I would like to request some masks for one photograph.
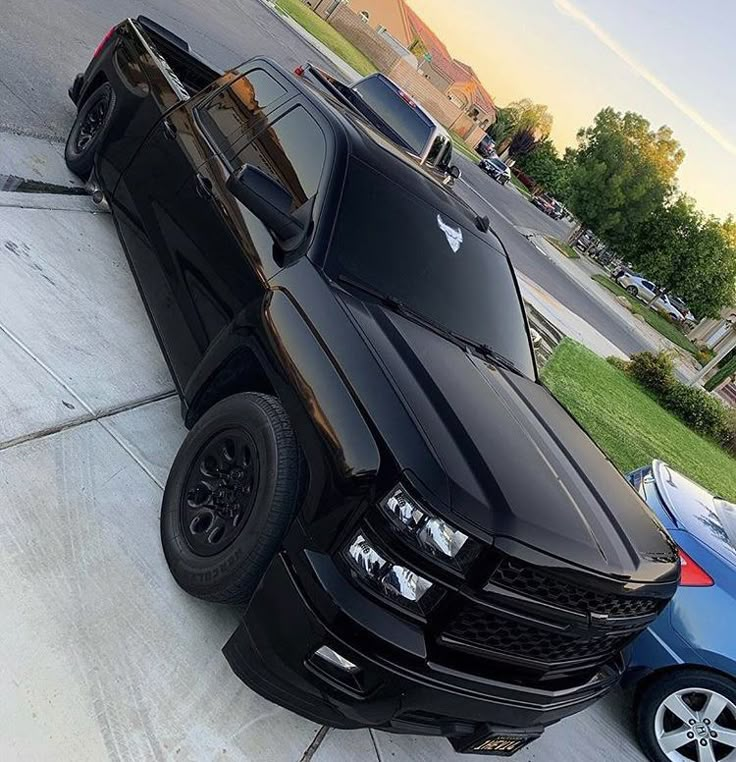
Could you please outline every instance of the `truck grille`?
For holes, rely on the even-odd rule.
[[[662,601],[655,599],[608,595],[578,587],[574,585],[510,558],[506,558],[497,567],[489,580],[495,584],[543,602],[580,612],[605,614],[612,618],[630,618],[654,614],[662,607]]]
[[[577,633],[573,634],[554,633],[535,626],[514,621],[495,614],[478,605],[468,604],[445,631],[443,639],[448,646],[456,641],[475,650],[479,650],[552,664],[571,661],[581,661],[603,656],[610,656],[621,650],[624,646],[639,630],[618,630],[604,634]]]
[[[568,582],[559,576],[548,574],[546,570],[509,557],[503,557],[498,562],[480,596],[466,599],[455,610],[448,623],[439,634],[438,643],[446,648],[486,656],[489,660],[502,663],[510,661],[538,672],[549,673],[572,669],[588,669],[605,663],[616,656],[661,610],[666,603],[660,599],[609,594]],[[513,592],[513,596],[503,595],[501,589]]]

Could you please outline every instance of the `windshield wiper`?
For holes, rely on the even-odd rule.
[[[379,290],[361,280],[341,273],[337,278],[339,282],[344,283],[375,298],[383,304],[399,314],[464,348],[468,342],[464,338],[437,322],[417,312],[397,298]]]
[[[511,360],[488,345],[468,338],[419,313],[392,295],[382,292],[359,279],[340,273],[338,280],[375,298],[399,314],[439,335],[464,349],[472,349],[482,357],[517,374],[523,375],[522,371]]]
[[[501,366],[508,370],[518,374],[523,375],[522,371],[516,365],[513,361],[486,344],[480,344],[472,342],[471,345],[475,350],[485,358],[490,360],[496,364]]]

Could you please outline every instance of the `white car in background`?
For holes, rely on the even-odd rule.
[[[684,324],[687,320],[686,315],[675,306],[667,294],[663,294],[654,299],[659,289],[653,282],[625,268],[614,275],[614,280],[633,296],[648,304],[651,308],[669,318],[675,323]]]
[[[511,180],[511,173],[508,165],[501,160],[497,155],[482,159],[478,165],[481,169],[502,185],[506,185]]]

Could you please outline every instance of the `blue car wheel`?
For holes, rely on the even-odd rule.
[[[637,706],[637,733],[643,752],[654,762],[736,762],[736,682],[720,675],[697,669],[688,669],[667,673],[648,684],[641,693]]]

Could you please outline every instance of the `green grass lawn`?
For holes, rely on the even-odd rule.
[[[591,437],[621,471],[626,473],[655,459],[661,459],[713,492],[736,501],[736,461],[715,444],[697,435],[662,407],[623,372],[574,341],[565,338],[542,371],[542,381],[587,431]]]
[[[364,76],[376,71],[375,65],[360,51],[356,48],[332,27],[300,0],[275,0],[277,6],[302,26],[311,34],[341,58],[350,66]]]
[[[552,236],[545,236],[546,240],[568,258],[575,259],[579,259],[579,253],[568,244]]]
[[[644,303],[631,295],[624,289],[608,277],[599,274],[592,276],[595,281],[618,296],[624,296],[631,305],[632,311],[642,316],[647,323],[665,337],[678,346],[695,356],[699,351],[695,344],[688,339],[678,328],[661,315],[650,308]]]
[[[458,134],[451,130],[450,133],[453,143],[454,148],[465,155],[469,160],[478,165],[481,157],[470,148]]]

